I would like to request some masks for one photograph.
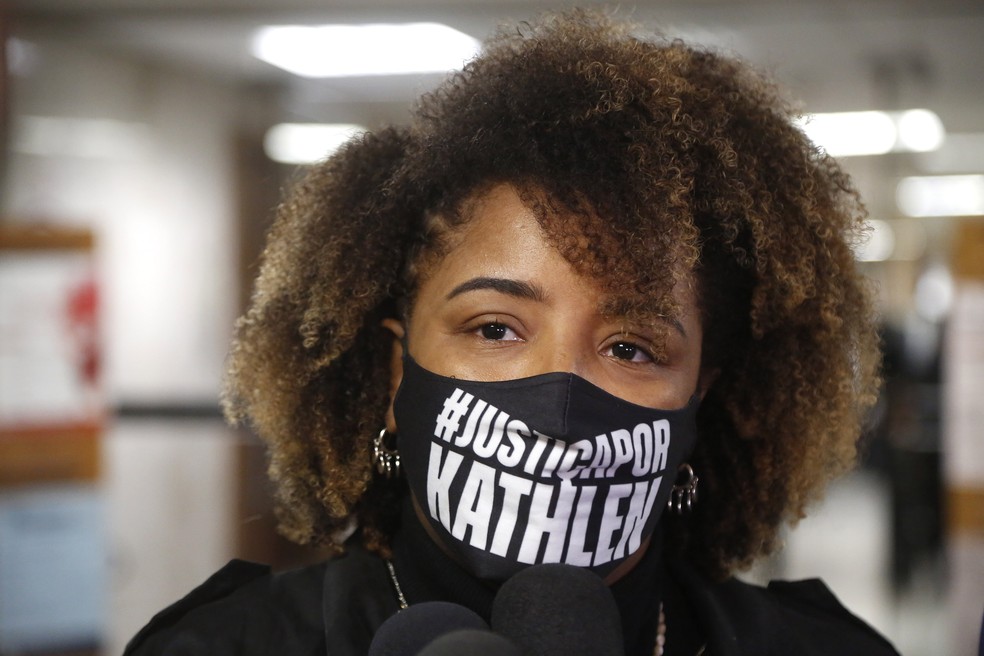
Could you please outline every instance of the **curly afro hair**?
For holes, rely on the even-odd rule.
[[[511,184],[532,208],[548,238],[577,269],[622,296],[624,313],[655,317],[673,311],[668,292],[680,272],[696,278],[704,331],[703,366],[719,371],[698,412],[698,446],[690,461],[701,477],[701,500],[691,517],[665,519],[665,542],[714,577],[724,576],[775,548],[780,525],[798,519],[831,478],[853,465],[864,413],[875,400],[879,351],[868,290],[856,270],[851,246],[863,230],[864,210],[849,178],[794,125],[794,113],[772,83],[735,59],[651,35],[596,14],[576,10],[498,32],[478,58],[420,101],[410,125],[363,135],[308,172],[278,209],[248,313],[240,320],[231,353],[224,404],[230,421],[249,420],[270,447],[270,475],[278,483],[279,519],[284,535],[301,543],[331,546],[338,532],[356,520],[368,548],[387,554],[406,483],[372,476],[369,444],[385,423],[392,337],[380,323],[412,307],[414,287],[447,246],[443,235],[468,219],[467,204],[493,184]]]

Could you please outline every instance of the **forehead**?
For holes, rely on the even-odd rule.
[[[511,275],[542,273],[544,260],[559,260],[565,264],[549,275],[567,275],[573,285],[578,277],[600,290],[601,312],[647,323],[676,318],[689,306],[697,305],[692,268],[671,248],[644,252],[646,242],[636,234],[626,235],[581,199],[573,206],[561,202],[538,189],[527,189],[507,184],[489,185],[466,198],[451,215],[437,215],[431,219],[431,245],[422,256],[417,285],[439,273],[445,278],[454,271],[461,275],[479,270],[494,273],[508,262]]]

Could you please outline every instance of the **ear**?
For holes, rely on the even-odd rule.
[[[405,334],[405,329],[402,323],[396,319],[388,318],[382,321],[382,325],[392,333],[394,337],[391,344],[389,402],[385,417],[385,428],[388,433],[393,434],[398,433],[393,408],[393,403],[398,389],[402,381],[403,371],[402,363],[403,349],[403,344],[402,340]]]
[[[709,368],[702,367],[699,374],[698,383],[698,392],[700,400],[702,401],[711,387],[720,375],[720,368]]]

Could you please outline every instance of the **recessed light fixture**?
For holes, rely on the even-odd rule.
[[[350,139],[366,130],[362,125],[349,124],[282,123],[274,126],[267,131],[264,140],[264,149],[269,158],[281,163],[300,165],[312,164],[329,156]]]
[[[892,115],[897,129],[897,139],[895,149],[910,152],[929,152],[940,148],[945,139],[945,132],[941,119],[933,112],[926,109],[913,109]]]
[[[984,215],[984,175],[980,174],[969,175],[923,176],[908,177],[901,180],[896,191],[896,199],[899,209],[908,216],[915,217],[980,216]]]
[[[403,24],[325,25],[308,26],[302,25],[266,26],[257,31],[252,41],[252,52],[257,58],[297,75],[311,78],[385,75],[442,72],[461,68],[465,62],[480,52],[480,42],[468,35],[440,23],[408,23]]]
[[[933,111],[925,109],[912,109],[898,112],[870,111],[807,114],[797,123],[812,141],[833,157],[842,157],[885,154],[891,152],[928,152],[938,148],[944,143],[945,133],[942,122]]]

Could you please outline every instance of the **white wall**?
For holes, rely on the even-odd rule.
[[[109,505],[107,514],[112,578],[108,598],[109,616],[105,654],[120,654],[127,641],[156,613],[191,590],[229,560],[233,549],[234,460],[234,435],[215,421],[160,421],[133,420],[115,422],[107,436],[104,451],[104,490]]]
[[[90,227],[96,234],[98,275],[101,286],[107,404],[216,404],[223,363],[237,304],[232,140],[238,104],[234,91],[203,78],[118,61],[63,43],[36,41],[13,79],[11,151],[8,155],[8,179],[0,194],[0,218],[8,222],[47,222]],[[104,470],[101,487],[105,501],[111,578],[106,653],[119,653],[128,638],[157,611],[182,595],[227,561],[233,550],[234,437],[218,419],[206,421],[111,421],[104,440]]]
[[[33,56],[13,82],[12,137],[8,179],[0,200],[0,212],[7,221],[56,221],[95,229],[103,302],[109,402],[210,401],[216,397],[227,342],[236,309],[235,238],[230,136],[234,129],[237,102],[233,92],[210,81],[115,61],[62,45],[36,43]],[[38,117],[64,119],[69,121],[37,121]]]

